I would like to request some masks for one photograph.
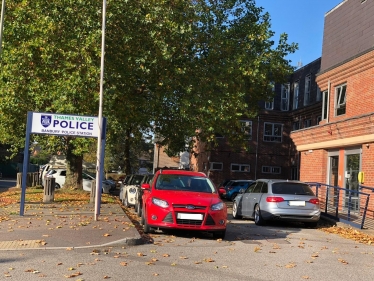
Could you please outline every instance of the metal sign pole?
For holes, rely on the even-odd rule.
[[[22,172],[21,191],[20,212],[20,216],[23,216],[24,214],[25,197],[26,193],[26,181],[28,168],[29,160],[29,145],[31,128],[32,118],[32,112],[28,112],[27,115],[26,135],[25,142],[24,153],[23,168]]]
[[[99,126],[99,134],[97,148],[97,154],[96,177],[96,181],[95,212],[94,216],[96,221],[97,221],[100,214],[100,206],[101,196],[101,191],[102,181],[100,180],[102,177],[102,168],[103,166],[101,154],[102,154],[102,136],[103,126],[102,128],[103,122],[102,114],[103,100],[103,87],[104,67],[105,33],[106,11],[106,0],[103,0],[102,17],[102,35],[101,58],[101,62],[100,85],[100,89],[99,112],[98,118]]]

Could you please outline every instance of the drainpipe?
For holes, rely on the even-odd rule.
[[[329,112],[330,104],[329,106],[330,100],[330,91],[331,83],[329,79],[328,84],[328,90],[327,88],[328,93],[327,108],[326,116],[327,120],[326,118],[326,123],[329,123]]]
[[[258,159],[258,155],[259,139],[259,134],[260,122],[259,117],[258,115],[258,120],[257,135],[256,153],[255,162],[255,181],[257,178],[257,171]]]

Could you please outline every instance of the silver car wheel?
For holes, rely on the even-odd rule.
[[[233,213],[233,218],[238,219],[242,217],[238,215],[238,202],[236,201],[235,200],[233,204],[233,208],[232,215]]]
[[[258,203],[255,207],[254,216],[254,220],[256,225],[263,225],[265,222],[261,215],[261,211],[259,206]]]

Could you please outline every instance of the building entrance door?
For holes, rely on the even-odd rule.
[[[344,206],[348,208],[349,207],[355,211],[359,210],[359,194],[351,191],[359,191],[358,173],[360,172],[361,155],[360,151],[353,150],[351,151],[346,151],[345,156],[345,170],[344,174],[345,178],[344,180],[345,186],[344,185],[345,191],[345,195]]]
[[[338,182],[339,176],[338,172],[339,162],[339,156],[333,156],[329,157],[330,161],[330,176],[328,184],[334,186],[338,186]],[[338,196],[339,190],[334,188],[333,189],[333,202],[334,206],[337,206],[338,204]]]

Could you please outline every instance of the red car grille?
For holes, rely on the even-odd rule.
[[[199,210],[205,210],[206,208],[206,206],[198,206],[190,204],[173,204],[174,209],[175,208],[184,209],[188,209],[192,207],[194,208],[192,209]]]

